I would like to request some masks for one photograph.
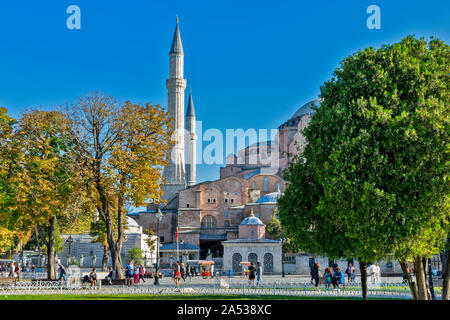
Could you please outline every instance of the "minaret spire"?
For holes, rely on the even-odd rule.
[[[176,195],[178,191],[186,187],[185,165],[184,144],[184,131],[185,127],[184,114],[184,110],[185,106],[184,99],[186,84],[184,77],[184,55],[178,22],[178,16],[169,56],[170,63],[169,68],[169,78],[166,82],[166,86],[168,90],[168,110],[173,120],[173,127],[174,133],[173,138],[174,142],[174,146],[171,152],[171,157],[169,161],[169,165],[164,169],[164,177],[166,180],[166,184],[163,188],[164,194],[164,200],[170,200]]]
[[[186,168],[186,177],[187,185],[191,186],[196,184],[196,143],[197,139],[196,130],[196,120],[191,87],[190,90],[188,105],[186,115],[186,126],[189,136],[188,141],[186,159],[187,159]]]

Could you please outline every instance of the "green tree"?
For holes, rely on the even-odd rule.
[[[381,259],[394,252],[403,268],[408,260],[414,261],[416,281],[409,279],[413,297],[419,299],[429,299],[426,277],[426,260],[443,249],[449,229],[448,163],[449,143],[449,47],[439,40],[419,40],[409,36],[399,43],[384,46],[380,49],[368,48],[346,58],[334,72],[334,77],[321,88],[321,106],[313,116],[309,125],[304,131],[308,144],[301,158],[289,168],[286,178],[289,183],[288,190],[280,201],[280,215],[282,224],[300,239],[313,241],[314,245],[301,245],[324,251],[331,255],[336,254],[360,260],[363,279],[363,294],[366,299],[365,273],[366,263]]]
[[[47,270],[49,279],[55,279],[55,254],[57,250],[59,229],[62,225],[57,225],[57,219],[61,218],[70,213],[67,209],[71,203],[73,191],[78,189],[77,177],[80,172],[73,151],[74,144],[68,121],[62,113],[54,111],[49,112],[34,110],[23,115],[13,133],[12,148],[18,155],[18,160],[13,167],[8,183],[13,190],[13,200],[10,209],[9,220],[17,229],[29,235],[35,227],[47,251],[48,261]]]
[[[128,259],[134,261],[134,263],[141,264],[143,263],[143,260],[144,258],[142,250],[138,248],[134,248],[129,250],[128,251]]]

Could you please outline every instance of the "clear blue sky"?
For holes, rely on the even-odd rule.
[[[168,77],[168,54],[175,26],[175,17],[178,13],[185,55],[185,76],[193,90],[197,119],[202,120],[204,129],[215,128],[222,130],[229,128],[275,128],[291,116],[299,106],[318,97],[320,87],[343,58],[362,48],[395,42],[410,34],[428,37],[433,35],[449,43],[450,17],[450,1],[380,1],[376,0],[334,1],[262,1],[236,0],[218,1],[167,1],[129,0],[125,1],[95,0],[21,1],[1,1],[0,9],[0,105],[8,108],[12,116],[18,117],[22,111],[34,107],[53,108],[66,102],[74,102],[78,96],[89,91],[98,90],[111,94],[121,100],[167,104],[165,82]],[[67,30],[66,25],[66,7],[76,3],[81,9],[81,30]],[[381,30],[369,30],[366,26],[366,9],[371,3],[381,7]],[[218,165],[198,167],[198,181],[216,179],[219,175]]]

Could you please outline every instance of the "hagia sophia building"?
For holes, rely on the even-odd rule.
[[[178,18],[169,55],[169,78],[166,83],[168,94],[168,111],[174,116],[175,142],[170,163],[164,170],[164,177],[167,183],[163,187],[164,199],[168,203],[160,209],[164,216],[159,224],[161,264],[170,264],[179,259],[213,259],[216,264],[216,270],[232,270],[239,273],[241,261],[261,261],[265,273],[281,273],[281,242],[265,234],[265,225],[276,213],[277,199],[286,186],[282,173],[294,156],[303,150],[306,142],[301,132],[310,120],[314,105],[319,106],[319,100],[309,102],[297,110],[292,117],[279,126],[276,143],[268,141],[251,145],[233,155],[227,157],[225,166],[220,169],[220,180],[196,183],[196,141],[195,126],[196,118],[192,93],[190,90],[185,116],[185,97],[186,81],[183,77],[184,55],[179,26]],[[157,230],[158,219],[155,214],[158,208],[156,204],[149,204],[146,211],[128,214],[145,229]],[[252,155],[260,153],[276,155],[278,161],[277,166],[250,161]],[[178,252],[176,239],[178,229]]]

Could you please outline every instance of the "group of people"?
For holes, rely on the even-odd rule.
[[[134,281],[134,284],[138,284],[141,280],[145,283],[145,279],[144,278],[148,276],[148,272],[143,264],[133,264],[133,260],[130,260],[128,264],[125,267],[125,272],[126,284],[129,286],[133,285]]]
[[[182,278],[185,283],[187,277],[191,278],[196,275],[197,275],[197,271],[195,267],[190,266],[189,263],[182,263],[178,261],[173,264],[172,269],[173,267],[172,277],[176,287],[178,287],[179,283],[179,282]],[[212,264],[211,269],[211,275],[213,278],[214,267]]]
[[[321,277],[324,280],[325,288],[330,288],[332,284],[334,288],[338,288],[345,283],[345,278],[344,274],[337,264],[334,264],[333,267],[326,267],[323,273],[322,272],[319,264],[315,262],[311,268],[311,281],[315,286],[318,289]],[[352,263],[349,263],[347,268],[345,272],[348,278],[348,282],[355,282],[355,269]]]
[[[9,263],[4,263],[0,264],[0,273],[2,277],[11,277],[20,279],[21,271],[22,273],[22,268],[19,262],[11,262]]]
[[[249,286],[251,285],[255,285],[255,277],[256,279],[256,285],[262,284],[262,266],[261,262],[257,262],[255,266],[255,264],[252,260],[248,268],[248,276]]]

